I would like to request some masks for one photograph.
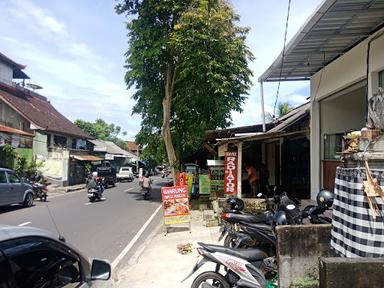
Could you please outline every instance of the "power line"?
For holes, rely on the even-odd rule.
[[[279,76],[278,86],[275,100],[273,112],[273,118],[275,118],[276,107],[279,95],[280,87],[281,83],[281,79],[284,62],[286,45],[286,41],[287,35],[288,27],[290,12],[291,0],[289,0],[288,6],[288,10],[287,14],[285,30],[284,41],[281,64]]]

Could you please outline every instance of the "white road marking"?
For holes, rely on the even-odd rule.
[[[32,223],[33,222],[25,222],[20,224],[17,226],[21,226],[20,227],[28,225]]]
[[[87,202],[87,203],[84,204],[86,205],[91,205],[92,203],[91,202]]]
[[[115,259],[112,263],[111,266],[112,269],[115,269],[116,267],[120,262],[133,246],[142,234],[147,227],[158,212],[162,207],[162,205],[159,205],[159,206],[151,216],[141,228],[134,237],[128,244],[124,249]]]
[[[125,191],[123,192],[127,192],[132,190],[136,188],[137,187],[132,187],[128,189],[123,190]]]

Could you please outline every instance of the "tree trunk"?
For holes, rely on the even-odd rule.
[[[171,102],[173,92],[173,88],[175,77],[175,72],[172,66],[168,65],[165,75],[165,94],[162,102],[163,110],[163,117],[162,134],[166,149],[169,163],[171,167],[172,174],[174,185],[176,185],[176,168],[177,160],[171,136],[170,127]]]

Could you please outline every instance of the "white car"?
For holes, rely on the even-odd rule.
[[[124,166],[123,168],[122,166],[116,176],[118,182],[119,180],[120,182],[126,180],[130,182],[133,181],[134,177],[132,169],[132,167]]]

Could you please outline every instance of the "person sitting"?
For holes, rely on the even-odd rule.
[[[151,185],[152,181],[149,176],[149,174],[150,173],[146,172],[143,178],[143,190],[148,193],[150,192]]]
[[[97,172],[93,172],[92,174],[92,178],[88,181],[87,186],[87,190],[94,189],[96,189],[98,193],[100,198],[102,197],[103,189],[102,184],[98,183],[97,178]]]

